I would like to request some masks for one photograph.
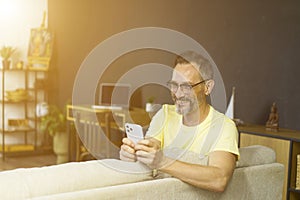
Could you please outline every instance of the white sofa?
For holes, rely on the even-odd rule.
[[[282,199],[282,195],[284,175],[284,169],[283,165],[275,162],[275,154],[273,150],[269,148],[261,146],[252,146],[239,149],[241,156],[229,185],[223,193],[216,193],[196,188],[177,179],[172,177],[157,179],[153,179],[151,175],[147,174],[131,174],[115,171],[112,174],[111,169],[97,161],[75,162],[52,166],[36,168],[20,169],[5,171],[0,173],[0,194],[2,200],[7,199],[50,199],[57,200],[61,199],[65,200],[82,199],[167,199],[209,199],[234,200],[247,199],[251,200],[268,199],[273,200]]]

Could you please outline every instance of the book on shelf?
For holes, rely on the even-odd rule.
[[[296,175],[296,190],[300,190],[300,154],[298,154],[297,156],[297,160]]]

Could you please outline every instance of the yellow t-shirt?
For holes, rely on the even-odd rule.
[[[153,137],[161,141],[161,147],[165,150],[175,148],[196,153],[202,156],[207,156],[210,152],[217,151],[224,151],[232,153],[239,156],[237,141],[238,141],[238,133],[234,122],[223,114],[217,111],[212,107],[210,105],[210,110],[208,115],[204,121],[198,125],[194,126],[185,126],[182,122],[182,116],[176,112],[174,105],[163,105],[162,109],[158,111],[151,121],[149,128],[146,134],[149,137]]]

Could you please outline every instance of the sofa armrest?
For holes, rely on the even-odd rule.
[[[109,168],[104,162],[108,162],[111,160],[108,159],[104,161],[97,160],[82,162],[74,162],[51,166],[24,169],[22,168],[1,172],[0,173],[0,189],[1,199],[17,200],[30,198],[47,195],[77,191],[109,186],[112,185],[126,184],[126,183],[143,181],[153,179],[152,174],[148,173],[137,173],[135,174],[125,173]],[[137,167],[137,171],[141,165],[136,165],[133,163],[128,163],[129,167]],[[114,163],[119,164],[118,162],[122,162],[118,160],[112,160]]]

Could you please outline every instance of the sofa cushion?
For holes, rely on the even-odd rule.
[[[257,145],[252,145],[254,146],[243,147],[239,148],[240,154],[240,159],[237,161],[236,166],[237,167],[244,167],[256,165],[268,164],[272,163],[276,161],[276,154],[273,149],[270,148],[265,146]]]

